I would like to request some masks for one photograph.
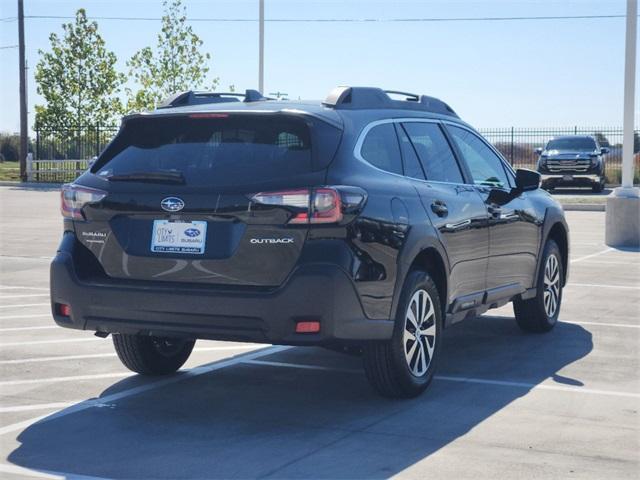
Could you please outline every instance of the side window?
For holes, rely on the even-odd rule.
[[[438,125],[433,123],[417,122],[410,122],[402,124],[414,146],[426,174],[427,180],[455,183],[464,183],[460,169],[449,144],[443,133]]]
[[[426,178],[414,148],[409,138],[401,125],[396,124],[397,131],[404,164],[404,168],[405,176],[422,180],[425,180]]]
[[[456,144],[460,150],[469,169],[474,183],[480,185],[504,188],[509,188],[509,182],[504,167],[500,158],[476,135],[469,131],[459,127],[451,126],[447,126]]]
[[[366,161],[380,169],[390,172],[402,175],[402,167],[399,146],[394,126],[392,123],[385,123],[373,127],[367,134],[360,151],[361,155]]]

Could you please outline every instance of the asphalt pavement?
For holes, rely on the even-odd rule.
[[[49,312],[48,265],[62,234],[57,189],[0,187],[0,478],[388,478],[512,479],[517,478],[639,478],[640,466],[640,252],[609,249],[604,244],[604,212],[567,211],[571,232],[571,271],[558,326],[546,335],[523,334],[516,326],[510,305],[445,330],[443,354],[436,379],[427,394],[407,402],[379,398],[367,384],[359,358],[315,348],[283,347],[200,340],[182,372],[163,378],[142,378],[126,370],[116,357],[110,340],[56,327]]]

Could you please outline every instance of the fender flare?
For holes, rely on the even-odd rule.
[[[554,206],[546,209],[542,228],[540,245],[539,246],[537,260],[535,282],[538,279],[542,265],[542,257],[543,251],[552,229],[557,225],[561,225],[564,231],[566,238],[566,251],[565,258],[563,258],[564,276],[564,282],[563,286],[566,285],[569,274],[569,254],[570,248],[569,229],[562,208]]]

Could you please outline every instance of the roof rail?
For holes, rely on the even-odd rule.
[[[241,98],[245,102],[252,102],[271,99],[263,97],[261,93],[256,90],[247,89],[244,94],[240,93],[202,92],[204,91],[186,91],[177,93],[166,99],[157,107],[158,109],[178,107],[205,104],[232,102],[239,102]]]
[[[451,116],[458,118],[458,116],[452,108],[444,102],[436,98],[424,95],[391,90],[383,90],[379,88],[367,87],[359,87],[339,86],[331,91],[323,103],[325,106],[337,109],[377,109],[382,108],[415,110]],[[403,100],[395,100],[389,95],[398,95],[406,98]]]

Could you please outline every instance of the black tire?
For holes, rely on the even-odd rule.
[[[601,181],[597,183],[592,185],[592,191],[595,193],[601,193],[604,189],[604,181]]]
[[[112,335],[115,349],[120,360],[128,369],[143,375],[164,375],[176,372],[188,359],[195,344],[195,340],[189,340],[147,336],[120,334]]]
[[[363,349],[363,357],[365,373],[372,386],[383,396],[393,398],[409,398],[417,396],[425,390],[432,380],[437,366],[441,342],[442,316],[438,291],[434,282],[426,272],[418,270],[411,270],[404,283],[397,311],[392,339],[384,342],[372,342],[365,345]],[[431,326],[435,327],[435,337],[427,335],[419,336],[413,343],[421,342],[421,354],[417,346],[413,351],[416,367],[422,355],[429,356],[428,348],[432,347],[432,351],[424,373],[417,375],[412,372],[412,368],[405,358],[405,347],[411,345],[408,350],[412,350],[411,338],[405,343],[404,337],[407,312],[414,298],[419,291],[423,291],[427,293],[434,310],[434,315],[427,318],[422,315],[426,320],[424,331],[431,331]],[[419,295],[418,299],[424,298]]]
[[[546,243],[541,261],[541,266],[536,283],[537,293],[535,297],[526,300],[516,299],[513,303],[515,316],[517,323],[521,329],[527,332],[538,333],[548,332],[555,326],[560,310],[562,298],[562,292],[564,281],[563,259],[559,248],[555,241],[549,239]],[[557,267],[557,282],[556,299],[556,308],[550,313],[545,304],[545,292],[552,296],[551,287],[547,288],[545,280],[545,271],[551,256],[555,256]]]

